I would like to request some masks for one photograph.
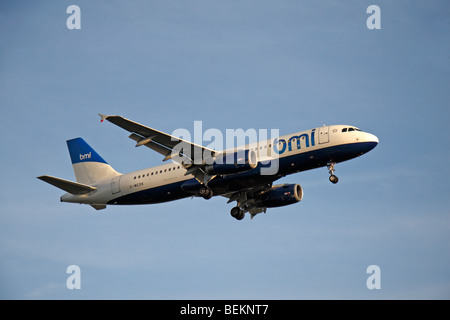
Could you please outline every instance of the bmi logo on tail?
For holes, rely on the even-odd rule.
[[[91,152],[90,152],[86,154],[80,154],[80,160],[90,159],[91,157]]]

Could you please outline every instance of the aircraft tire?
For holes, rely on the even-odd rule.
[[[333,175],[330,175],[329,179],[331,183],[332,182],[334,184],[338,183],[339,180],[337,176]]]
[[[213,195],[213,194],[212,190],[206,187],[201,187],[198,192],[198,194],[204,198],[205,199],[210,199]]]
[[[243,211],[238,207],[233,207],[230,212],[231,216],[238,220],[242,220],[243,219],[245,215]]]

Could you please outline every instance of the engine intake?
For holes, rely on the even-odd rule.
[[[210,175],[215,175],[219,174],[221,175],[234,174],[254,169],[257,167],[258,163],[257,155],[255,150],[240,150],[236,152],[221,155],[216,159],[215,159],[213,164],[206,166],[205,169],[206,173]]]
[[[276,207],[285,206],[291,204],[296,203],[302,200],[303,196],[303,192],[302,187],[298,184],[283,184],[285,185],[276,186],[272,189],[266,192],[261,195],[256,199],[255,203],[257,207]]]

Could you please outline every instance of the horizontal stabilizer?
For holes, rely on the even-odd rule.
[[[46,182],[67,192],[73,194],[82,194],[90,192],[95,190],[98,188],[83,184],[74,182],[67,180],[46,175],[37,177],[39,179]]]

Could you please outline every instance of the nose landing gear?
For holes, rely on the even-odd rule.
[[[334,167],[336,163],[334,162],[328,162],[327,165],[328,170],[330,174],[329,180],[334,184],[338,183],[339,180],[337,176],[333,174],[335,170]]]

